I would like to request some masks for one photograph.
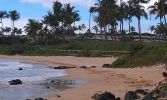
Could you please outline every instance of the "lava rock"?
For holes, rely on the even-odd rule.
[[[14,79],[16,80],[12,80],[8,82],[10,86],[11,85],[21,85],[22,83],[23,82],[19,79]]]
[[[96,93],[93,97],[92,95],[92,99],[99,100],[120,100],[120,98],[119,97],[115,97],[115,95],[111,93],[106,91],[105,93],[100,94]]]
[[[79,67],[81,68],[86,69],[89,67],[83,66]]]
[[[103,66],[101,67],[105,68],[109,68],[110,66],[110,64],[103,64]]]
[[[134,91],[128,91],[125,95],[124,100],[136,100],[138,96],[137,95]]]
[[[46,100],[48,99],[40,98],[36,98],[33,100]]]
[[[23,70],[23,68],[21,67],[19,68],[17,69],[19,70]]]
[[[73,67],[61,66],[56,66],[58,67],[53,67],[53,69],[66,69],[75,68],[77,67]]]
[[[57,66],[59,67],[55,67],[52,69],[66,69],[66,66]]]
[[[91,68],[96,68],[96,66],[91,66]]]

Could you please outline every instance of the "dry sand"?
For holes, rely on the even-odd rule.
[[[2,55],[1,54],[0,59],[11,59],[20,60],[32,63],[39,63],[48,64],[49,66],[53,66],[64,65],[72,67],[78,67],[74,69],[66,69],[67,75],[68,73],[68,78],[74,80],[85,80],[86,84],[65,90],[66,91],[59,91],[57,94],[61,96],[62,97],[56,97],[56,93],[55,96],[53,97],[48,97],[48,100],[92,100],[90,97],[96,93],[101,93],[107,91],[111,92],[117,96],[121,97],[122,100],[126,92],[130,90],[134,90],[138,88],[149,89],[153,88],[153,84],[162,78],[161,73],[166,70],[165,69],[163,65],[159,65],[155,66],[138,68],[125,68],[127,69],[122,68],[112,69],[102,68],[101,66],[106,63],[111,63],[117,58],[104,57],[106,58],[94,58],[82,57],[62,56],[53,56],[49,57],[39,56],[17,56],[19,55],[13,56],[8,56]],[[96,68],[81,69],[80,66],[88,66],[86,67],[96,66]],[[144,82],[142,83],[141,83],[136,80],[140,77],[143,77]]]

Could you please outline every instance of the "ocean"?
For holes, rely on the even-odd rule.
[[[27,98],[32,99],[40,97],[46,97],[51,96],[55,94],[56,90],[60,89],[64,89],[67,88],[67,84],[56,84],[57,80],[59,80],[59,83],[64,81],[62,77],[66,76],[65,70],[58,70],[49,68],[47,65],[43,64],[35,64],[25,63],[20,61],[10,60],[0,60],[0,100],[26,100]],[[10,85],[9,86],[8,81],[14,80],[15,79],[19,79],[24,83],[21,85]],[[51,80],[56,80],[56,82],[54,81],[56,83],[51,83]],[[21,68],[24,70],[19,70],[17,69]],[[72,82],[74,81],[70,81],[70,84],[74,83]],[[61,87],[63,88],[60,88]]]

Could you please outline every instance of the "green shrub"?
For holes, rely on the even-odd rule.
[[[7,53],[8,54],[10,55],[21,54],[25,51],[25,47],[21,45],[15,45],[10,47],[9,46]]]
[[[111,64],[111,66],[112,68],[117,67],[124,67],[124,63],[125,64],[127,60],[123,57],[121,57],[117,59],[118,60]]]
[[[162,86],[162,90],[167,91],[167,83],[164,83]]]
[[[81,51],[78,55],[79,56],[83,56],[90,57],[92,53],[88,50],[83,50],[85,51]]]
[[[91,57],[102,57],[103,55],[99,52],[92,52],[91,55]]]
[[[134,52],[129,55],[128,55],[124,57],[122,57],[117,60],[112,64],[111,63],[111,67],[131,67],[144,66],[148,66],[161,63],[165,63],[164,47],[165,46],[160,44],[158,45],[150,45],[146,46],[138,45],[134,45],[133,44],[132,49]]]

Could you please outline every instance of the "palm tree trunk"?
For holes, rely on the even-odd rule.
[[[138,17],[138,25],[139,35],[140,43],[141,41],[141,28],[140,17]]]
[[[131,32],[131,21],[130,23],[131,19],[129,16],[129,35]]]
[[[121,31],[121,26],[122,28],[121,24],[121,20],[120,23],[120,33]]]
[[[1,23],[2,27],[1,27],[3,30],[3,22],[1,17]],[[2,31],[3,36],[4,35],[4,31]]]
[[[164,19],[166,25],[167,23],[165,16],[164,14]]]
[[[1,21],[2,27],[3,29],[3,22],[1,17]]]
[[[14,20],[12,24],[13,25],[12,28],[13,26],[12,33],[12,46],[14,43],[14,38],[15,34],[14,29]]]
[[[122,32],[124,27],[123,24],[124,26],[123,20],[123,18],[121,22],[122,22]]]
[[[89,21],[89,34],[90,32],[90,24],[91,18],[91,14],[90,12]]]

